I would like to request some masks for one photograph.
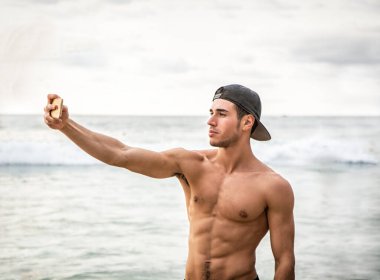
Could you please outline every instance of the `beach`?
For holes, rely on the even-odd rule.
[[[183,279],[187,253],[188,224],[183,192],[176,178],[153,179],[118,168],[107,166],[86,155],[59,132],[51,130],[44,125],[42,116],[30,115],[0,115],[0,279]],[[295,214],[296,236],[295,244],[296,264],[296,279],[376,279],[380,273],[380,145],[377,141],[380,137],[380,117],[265,117],[265,123],[273,136],[270,142],[251,141],[254,154],[290,182],[295,194]],[[160,151],[176,147],[191,149],[209,149],[205,117],[105,116],[73,116],[75,120],[89,128],[114,137],[130,145]],[[256,251],[256,269],[261,279],[274,279],[274,262],[268,233]]]

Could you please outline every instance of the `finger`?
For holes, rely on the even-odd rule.
[[[60,123],[60,120],[59,119],[55,119],[49,115],[51,114],[49,113],[45,113],[45,120],[51,124],[56,124]]]
[[[50,115],[52,110],[56,109],[56,106],[55,106],[48,104],[48,105],[44,107],[44,112]]]
[[[47,104],[44,109],[45,109],[45,112],[51,112],[49,111],[53,110],[57,108],[57,105]]]
[[[64,105],[63,104],[62,111],[63,112],[68,112],[68,107]]]
[[[47,118],[44,118],[44,120],[45,124],[49,126],[50,128],[52,126],[51,122],[49,122]]]
[[[47,97],[47,103],[50,104],[51,104],[54,99],[56,98],[60,98],[60,96],[56,94],[48,94]]]
[[[54,128],[55,129],[59,127],[61,123],[61,120],[54,120],[51,122],[47,119],[45,119],[45,123],[51,128]]]

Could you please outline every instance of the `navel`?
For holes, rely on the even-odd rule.
[[[248,217],[248,213],[243,209],[241,211],[240,209],[239,216],[243,218],[247,218]]]
[[[194,196],[193,200],[195,200],[193,201],[197,203],[199,201],[199,197],[198,196]]]

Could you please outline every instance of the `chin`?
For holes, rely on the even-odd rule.
[[[239,139],[238,136],[234,136],[236,137],[231,137],[226,139],[222,139],[218,141],[217,141],[214,139],[210,139],[210,145],[214,147],[225,148],[230,147],[230,146],[235,144],[238,140]]]
[[[214,147],[228,147],[224,144],[226,143],[220,142],[210,141],[210,145]]]
[[[214,147],[218,147],[218,142],[215,141],[210,139],[209,144]]]
[[[210,146],[217,147],[218,147],[217,143],[211,142],[210,140]]]

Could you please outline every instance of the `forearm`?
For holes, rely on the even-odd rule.
[[[292,258],[288,258],[285,260],[280,261],[276,261],[275,270],[274,280],[294,280],[295,278],[295,262],[293,256]]]
[[[111,137],[94,132],[82,126],[70,119],[69,119],[64,127],[60,131],[64,134],[70,139],[78,146],[87,153],[97,159],[105,163],[112,165],[119,165],[121,155],[121,151],[130,148],[119,141]]]

